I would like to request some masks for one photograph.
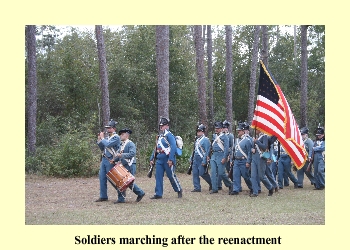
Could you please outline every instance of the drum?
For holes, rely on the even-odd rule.
[[[128,186],[132,184],[135,179],[135,177],[121,164],[117,165],[116,165],[106,174],[107,178],[113,186],[117,188],[120,192],[124,192],[128,187]]]

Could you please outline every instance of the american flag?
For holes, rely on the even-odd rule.
[[[300,169],[304,164],[306,160],[306,153],[300,131],[286,99],[280,87],[272,75],[261,60],[260,63],[260,71],[259,86],[256,105],[252,125],[253,128],[258,128],[265,133],[269,135],[275,135],[289,155],[297,168]]]

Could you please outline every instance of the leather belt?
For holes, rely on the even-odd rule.
[[[235,157],[235,159],[240,160],[247,159],[243,156],[241,157]]]

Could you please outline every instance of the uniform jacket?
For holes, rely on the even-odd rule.
[[[234,150],[235,150],[234,153],[235,158],[241,159],[243,157],[247,157],[247,163],[251,163],[251,155],[252,143],[249,137],[245,134],[240,138],[239,138],[235,141]],[[243,153],[241,152],[242,150],[243,152]]]
[[[164,153],[167,155],[168,159],[174,162],[176,161],[175,152],[176,154],[176,142],[175,137],[170,131],[166,130],[165,129],[164,133],[160,134],[157,143],[157,150],[160,151],[165,151]],[[152,152],[152,154],[150,158],[150,160],[153,160],[154,152]]]
[[[115,132],[110,136],[108,136],[108,137],[101,140],[97,141],[97,143],[99,147],[105,156],[106,156],[110,159],[112,159],[115,157],[111,154],[110,150],[111,151],[117,152],[119,148],[120,144],[120,138]]]
[[[115,162],[121,161],[121,163],[125,166],[131,166],[132,164],[136,164],[136,147],[134,143],[130,140],[129,140],[122,142],[120,147],[118,151],[123,155],[119,158],[117,157],[115,160]]]
[[[223,151],[224,153],[224,158],[227,158],[229,154],[229,143],[228,138],[225,133],[220,133],[219,135],[215,134],[214,133],[213,138],[212,149],[214,154],[217,151]],[[218,136],[220,138],[217,140],[220,140],[224,147],[223,150],[222,150],[219,145],[216,141]]]

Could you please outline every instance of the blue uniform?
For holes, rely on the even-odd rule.
[[[234,137],[232,133],[225,132],[227,133],[225,133],[228,138],[229,146],[228,151],[229,149],[229,160],[227,160],[225,164],[225,168],[228,174],[230,171],[230,161],[232,160],[231,158],[233,147],[233,145]],[[221,189],[222,187],[222,181],[221,177],[218,177],[218,188]],[[232,176],[228,176],[229,178],[231,177],[232,179]]]
[[[164,172],[166,172],[168,178],[175,192],[181,192],[181,187],[175,173],[176,160],[175,156],[176,148],[176,141],[174,135],[169,131],[165,129],[164,133],[160,134],[158,139],[157,146],[157,150],[158,152],[156,162],[156,172],[155,176],[156,180],[155,195],[161,197],[162,197],[163,193],[163,182]],[[172,160],[173,164],[170,168],[168,164],[168,160]],[[150,160],[153,161],[153,152]]]
[[[109,162],[109,160],[113,160],[115,156],[115,154],[118,150],[120,145],[120,138],[115,132],[108,137],[98,141],[96,142],[103,153],[102,161],[101,161],[99,173],[100,189],[100,198],[104,199],[108,199],[107,190],[107,179],[106,175],[114,165]]]
[[[294,183],[294,187],[297,187],[298,183],[298,181],[292,172],[291,167],[291,159],[290,157],[282,146],[280,146],[280,156],[278,160],[278,185],[280,189],[283,189],[283,184],[284,174],[286,174],[289,179]]]
[[[122,154],[120,158],[118,156],[115,160],[115,162],[119,162],[120,161],[125,168],[134,176],[135,176],[136,172],[136,148],[135,144],[131,141],[127,139],[126,141],[123,141],[118,151],[118,152]],[[138,186],[134,180],[133,184],[129,185],[129,188],[138,196],[144,195],[144,191],[140,188]],[[118,201],[121,202],[125,202],[125,190],[122,194],[118,189]]]
[[[249,189],[252,190],[252,185],[248,171],[249,170],[246,166],[246,162],[247,163],[251,164],[252,159],[251,152],[252,146],[252,142],[248,135],[243,135],[242,137],[236,140],[234,147],[234,155],[233,178],[233,186],[232,190],[234,193],[238,193],[242,190],[241,181],[241,176],[242,176]]]
[[[211,181],[211,179],[209,173],[205,173],[206,168],[207,164],[207,157],[210,150],[210,142],[208,138],[203,135],[203,136],[200,137],[196,139],[194,152],[194,156],[192,168],[192,174],[193,180],[194,190],[199,191],[201,191],[200,178],[198,177],[201,177],[208,183],[210,187],[212,186]],[[192,160],[191,158],[190,161]]]
[[[325,140],[323,137],[322,140],[316,140],[316,141],[313,148],[314,152],[314,160],[313,164],[314,166],[315,188],[319,189],[323,189],[325,186]]]
[[[310,138],[306,138],[304,141],[304,146],[308,155],[308,159],[303,166],[303,167],[298,170],[297,171],[298,187],[303,187],[304,174],[304,172],[311,182],[312,186],[315,182],[315,179],[313,174],[312,173],[311,168],[310,171],[306,171],[309,164],[309,159],[311,158],[313,150],[313,143],[311,139]]]
[[[270,150],[270,157],[271,163],[267,163],[267,165],[265,173],[266,176],[272,185],[275,190],[278,186],[276,180],[276,175],[274,173],[273,169],[272,169],[274,161],[274,156],[273,158],[274,152],[274,144],[271,144],[270,147],[269,152]]]
[[[210,161],[211,169],[211,173],[212,191],[217,193],[218,189],[218,178],[222,178],[223,181],[226,187],[231,187],[232,183],[225,172],[225,165],[220,162],[224,159],[228,160],[227,159],[229,152],[229,144],[228,137],[223,133],[218,134],[220,135],[213,135],[212,151],[212,155]]]
[[[262,153],[263,152],[267,149],[268,145],[268,140],[267,135],[261,133],[258,139],[255,143],[255,153],[252,154],[251,176],[251,180],[253,189],[253,193],[254,195],[258,195],[258,188],[259,190],[257,178],[263,183],[268,190],[270,190],[273,188],[271,183],[270,182],[267,178],[265,174],[266,169],[267,165],[266,160],[260,157],[260,152]]]

